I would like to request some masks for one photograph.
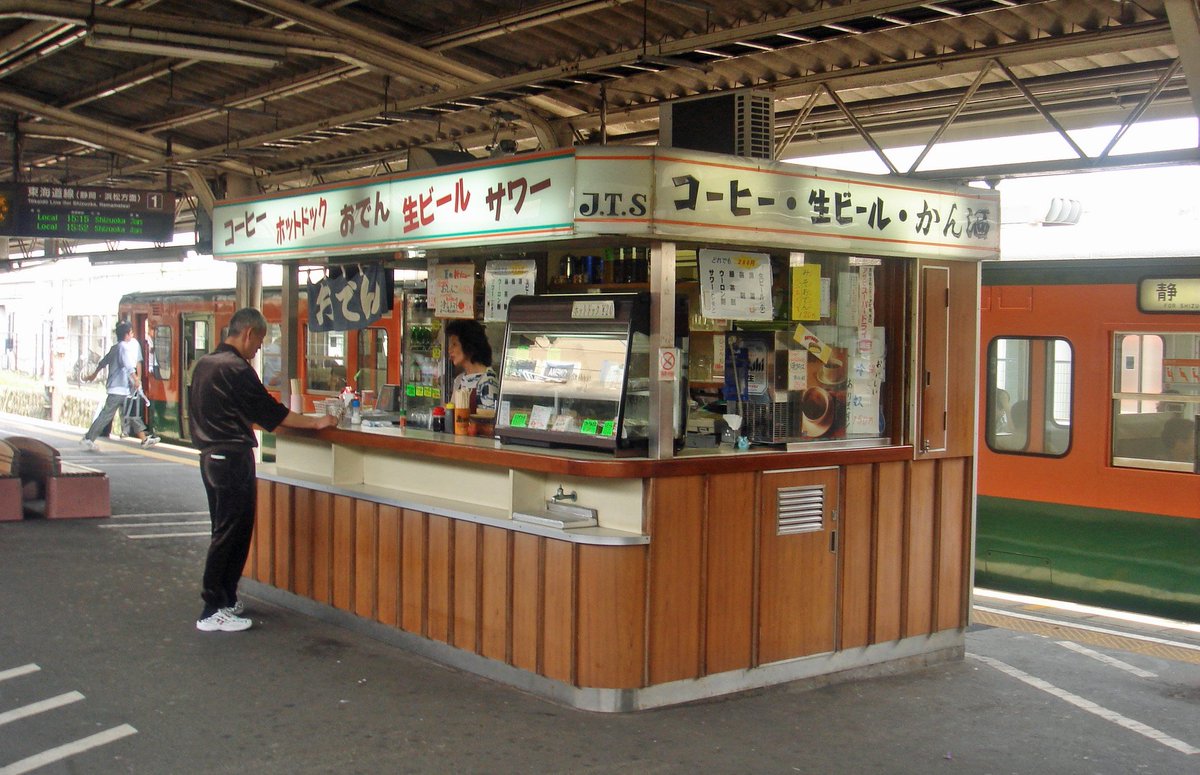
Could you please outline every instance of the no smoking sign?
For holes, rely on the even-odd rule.
[[[678,376],[680,357],[680,350],[677,348],[664,348],[659,350],[658,361],[658,381],[674,381]]]

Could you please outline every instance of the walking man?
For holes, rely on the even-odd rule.
[[[329,415],[312,417],[290,411],[270,395],[249,362],[260,348],[269,328],[260,310],[248,307],[233,314],[223,343],[195,364],[189,401],[189,421],[193,441],[201,451],[200,466],[212,523],[212,536],[204,570],[202,586],[203,609],[196,625],[199,630],[233,632],[250,628],[253,621],[240,615],[245,609],[236,591],[248,556],[255,519],[256,482],[254,425],[271,432],[278,426],[315,429],[334,427],[338,419]]]
[[[81,440],[81,445],[90,450],[97,450],[96,439],[110,430],[115,415],[132,393],[140,393],[140,377],[141,349],[132,335],[132,326],[123,320],[115,328],[116,343],[101,360],[91,374],[81,378],[87,382],[93,381],[102,369],[108,368],[106,384],[106,400],[98,415]],[[160,439],[156,436],[146,434],[144,422],[132,423],[132,429],[143,447],[154,446]]]

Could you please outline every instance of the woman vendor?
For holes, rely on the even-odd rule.
[[[462,390],[474,391],[476,396],[476,409],[495,411],[498,402],[499,384],[495,372],[490,368],[492,364],[492,349],[483,326],[473,319],[451,319],[445,326],[447,341],[447,353],[452,364],[459,373],[455,378],[452,390],[456,393]]]

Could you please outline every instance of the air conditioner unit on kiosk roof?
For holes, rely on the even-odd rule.
[[[660,105],[659,145],[707,151],[756,158],[773,159],[774,108],[772,95],[768,92],[752,90],[741,90],[680,99]]]

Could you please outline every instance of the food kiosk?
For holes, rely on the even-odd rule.
[[[818,676],[854,676],[962,657],[971,572],[979,260],[998,257],[998,193],[894,177],[875,177],[669,148],[579,147],[218,204],[217,256],[236,261],[316,262],[384,250],[427,253],[433,314],[460,315],[464,304],[446,267],[522,257],[539,277],[516,298],[488,285],[486,303],[509,311],[494,437],[436,433],[420,427],[341,427],[318,432],[279,429],[275,464],[259,469],[258,523],[247,573],[259,594],[399,643],[431,658],[582,708],[611,712],[648,708]]]

